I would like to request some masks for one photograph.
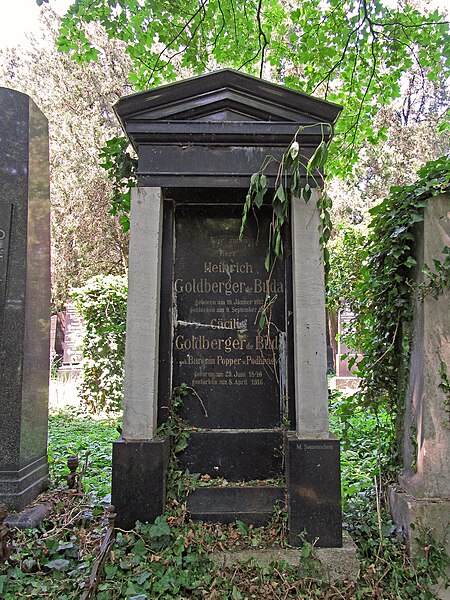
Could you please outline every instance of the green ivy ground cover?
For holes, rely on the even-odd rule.
[[[167,514],[157,519],[156,524],[138,525],[134,531],[120,531],[97,593],[98,600],[120,599],[139,600],[162,598],[258,599],[263,598],[369,598],[430,599],[434,597],[430,589],[431,584],[444,569],[446,561],[442,548],[425,538],[421,558],[413,567],[384,509],[378,514],[376,508],[374,477],[390,466],[385,463],[392,429],[388,415],[372,415],[367,411],[355,410],[351,399],[337,394],[332,397],[332,428],[342,439],[343,488],[346,525],[357,542],[361,563],[361,575],[357,582],[346,581],[332,586],[322,580],[314,559],[314,548],[308,544],[299,549],[302,559],[301,569],[282,564],[260,567],[253,563],[231,568],[219,568],[207,557],[214,550],[285,546],[286,515],[279,510],[266,528],[252,528],[240,522],[227,526],[191,523],[182,505],[172,500]],[[117,422],[78,415],[73,411],[52,415],[49,426],[49,451],[52,488],[43,498],[55,504],[54,515],[37,529],[14,534],[14,549],[10,563],[0,566],[0,598],[10,600],[21,597],[67,600],[81,597],[85,580],[89,575],[106,528],[105,507],[108,502],[111,467],[111,443],[118,435]],[[88,450],[88,467],[82,482],[88,494],[79,497],[70,495],[65,485],[67,457],[76,453],[82,458]]]

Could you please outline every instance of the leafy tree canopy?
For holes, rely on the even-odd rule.
[[[304,0],[300,3],[289,0],[159,0],[76,0],[63,19],[58,42],[58,48],[80,63],[99,60],[101,51],[89,34],[90,23],[101,23],[109,37],[123,41],[132,63],[129,78],[137,91],[176,80],[180,75],[200,74],[222,67],[231,67],[281,83],[291,88],[319,96],[343,105],[344,110],[338,123],[329,171],[346,174],[356,159],[356,150],[363,141],[375,142],[385,136],[385,129],[375,125],[374,117],[381,106],[387,105],[401,94],[402,76],[411,67],[417,68],[423,80],[435,81],[448,76],[450,63],[448,23],[437,10],[427,14],[409,3],[389,8],[378,0]]]

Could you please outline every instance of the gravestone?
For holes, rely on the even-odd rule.
[[[402,442],[403,472],[399,479],[398,485],[390,489],[391,511],[395,521],[403,530],[409,550],[414,553],[420,548],[414,544],[421,535],[423,528],[431,529],[434,539],[445,543],[449,557],[450,553],[449,525],[450,521],[450,421],[449,394],[445,387],[445,372],[450,371],[450,293],[447,286],[438,297],[428,294],[422,299],[417,296],[414,304],[413,339],[403,427],[404,435]],[[424,221],[417,224],[415,237],[416,281],[419,285],[424,281],[423,268],[425,264],[433,269],[434,261],[444,259],[443,249],[450,246],[450,194],[430,198],[424,212]]]
[[[357,368],[357,364],[362,357],[348,348],[342,338],[347,334],[352,322],[355,318],[355,314],[345,304],[338,312],[338,330],[337,343],[336,366],[336,376],[333,380],[333,385],[338,389],[348,388],[353,389],[357,388],[360,380],[355,374]]]
[[[46,487],[48,475],[47,449],[50,297],[50,263],[48,141],[47,119],[27,95],[5,88],[0,88],[0,191],[0,381],[0,500],[11,509],[20,510]]]
[[[69,300],[66,305],[64,324],[64,340],[62,344],[63,354],[63,364],[71,366],[74,365],[78,365],[82,359],[82,350],[83,340],[85,333],[85,327],[83,319],[77,312],[75,303]]]
[[[173,388],[185,383],[189,389],[181,415],[192,431],[179,463],[191,472],[227,480],[228,486],[198,488],[187,499],[192,518],[226,522],[239,518],[255,524],[268,521],[277,502],[287,502],[291,543],[298,544],[302,530],[320,546],[340,546],[342,542],[341,520],[339,442],[328,433],[328,409],[324,279],[318,229],[317,190],[308,204],[293,198],[291,209],[291,230],[284,231],[284,260],[279,260],[270,276],[264,268],[272,210],[267,206],[248,222],[243,238],[238,239],[242,209],[252,173],[259,170],[267,154],[280,159],[295,134],[307,161],[321,141],[324,122],[332,127],[341,109],[336,106],[228,69],[121,99],[115,109],[138,155],[138,186],[132,196],[123,434],[113,447],[113,499],[120,527],[131,527],[137,519],[150,521],[163,512],[169,440],[156,437],[157,426],[166,419]],[[273,190],[278,166],[275,162],[265,171]],[[263,305],[270,304],[268,324],[260,323]],[[256,480],[273,481],[271,485],[251,485]]]

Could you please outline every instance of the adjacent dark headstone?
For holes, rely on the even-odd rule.
[[[49,210],[48,139],[47,120],[27,95],[0,87],[0,241],[0,500],[11,509],[20,510],[46,487],[48,474],[47,457],[48,383],[49,373],[50,274],[49,261],[50,251]]]

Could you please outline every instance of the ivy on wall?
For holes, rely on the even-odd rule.
[[[439,294],[450,285],[448,266],[448,249],[444,249],[444,260],[435,260],[432,267],[426,266],[424,270],[426,280],[419,290],[415,283],[414,268],[416,264],[414,257],[414,226],[424,220],[424,209],[431,198],[450,190],[450,158],[446,156],[428,163],[418,172],[419,178],[413,185],[391,188],[391,195],[370,211],[372,216],[367,242],[362,252],[357,284],[350,288],[351,296],[347,299],[357,316],[349,336],[348,345],[359,350],[364,356],[358,366],[358,373],[363,379],[361,396],[362,402],[376,409],[382,404],[389,403],[393,409],[401,408],[405,392],[412,334],[411,329],[414,296],[418,293],[428,293]]]

